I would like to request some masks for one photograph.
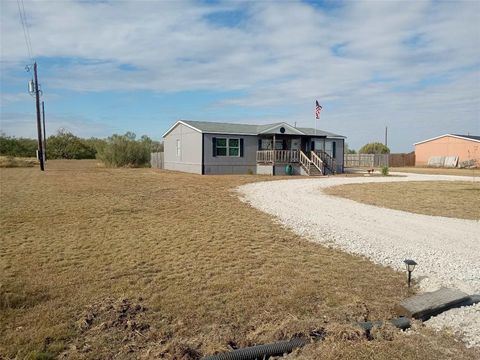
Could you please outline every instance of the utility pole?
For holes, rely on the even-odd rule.
[[[388,141],[387,143],[388,135],[388,128],[386,125],[385,130],[385,141],[384,143],[386,148],[388,145]]]
[[[40,167],[41,171],[44,171],[44,164],[42,133],[41,125],[40,102],[40,96],[38,87],[37,64],[35,61],[34,66],[34,82],[36,101],[37,124],[38,140],[38,156],[40,163]]]
[[[42,101],[42,111],[43,133],[43,154],[44,164],[46,161],[46,136],[45,119],[45,114],[44,101]]]

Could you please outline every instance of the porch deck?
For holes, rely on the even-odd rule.
[[[257,163],[265,164],[284,163],[298,163],[300,158],[300,150],[259,150],[256,154],[256,159]]]
[[[311,151],[308,156],[300,150],[258,150],[256,153],[256,164],[263,165],[293,164],[297,163],[305,170],[308,175],[314,174],[325,174],[327,170],[334,175],[336,172],[336,160],[324,151]]]

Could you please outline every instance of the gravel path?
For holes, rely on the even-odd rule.
[[[433,291],[443,286],[456,288],[470,294],[480,294],[480,221],[457,219],[416,214],[358,203],[354,201],[324,194],[321,189],[332,186],[355,183],[409,181],[472,181],[472,177],[408,174],[396,174],[403,177],[336,177],[312,179],[273,181],[248,184],[239,188],[242,199],[255,207],[276,217],[279,222],[290,228],[295,232],[314,241],[340,248],[348,252],[366,256],[376,263],[389,266],[404,272],[404,258],[412,258],[419,264],[413,273],[413,277],[423,291]],[[464,341],[470,346],[480,346],[480,303],[476,306],[448,311],[427,322],[436,328],[448,325],[455,333],[463,333]]]

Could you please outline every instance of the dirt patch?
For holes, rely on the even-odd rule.
[[[118,300],[108,298],[102,301],[87,307],[75,324],[78,333],[73,342],[69,343],[66,350],[60,354],[59,358],[67,359],[98,358],[110,357],[119,358],[157,358],[191,360],[199,359],[201,355],[198,351],[186,344],[177,341],[171,342],[172,334],[163,333],[150,324],[148,314],[149,310],[144,304],[142,298],[134,300],[125,298]]]

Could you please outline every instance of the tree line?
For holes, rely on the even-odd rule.
[[[148,166],[151,152],[163,151],[163,143],[158,142],[151,139],[145,135],[137,139],[136,134],[129,132],[123,135],[119,135],[115,134],[105,139],[97,138],[81,138],[61,128],[56,134],[48,137],[46,141],[46,149],[47,159],[97,159],[103,161],[107,166],[118,167],[126,166],[137,167]],[[0,136],[0,155],[4,156],[21,157],[36,157],[36,151],[38,147],[37,140],[28,138],[16,138],[2,133]]]
[[[359,154],[389,154],[390,150],[387,146],[382,143],[376,142],[372,142],[374,143],[368,143],[362,146],[358,151]],[[356,154],[357,152],[353,149],[349,148],[348,144],[346,142],[345,144],[345,148],[344,150],[345,154]]]

